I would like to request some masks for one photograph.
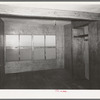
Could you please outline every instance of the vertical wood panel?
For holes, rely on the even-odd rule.
[[[98,84],[95,85],[99,87],[96,87],[100,89],[100,21],[96,22],[98,23],[97,26],[98,35],[97,33],[98,37],[97,35],[98,41],[98,46],[97,50],[98,48],[97,53],[98,51],[97,59],[98,63],[97,64],[97,70],[96,68],[97,74],[96,76],[97,78],[96,77],[97,81]]]
[[[0,88],[2,88],[4,76],[4,24],[2,20],[0,18]]]
[[[65,57],[65,69],[69,71],[70,71],[71,75],[72,73],[72,28],[71,24],[67,24],[69,25],[65,25],[64,28],[65,32],[64,37],[64,41],[65,49],[64,47]]]
[[[98,52],[98,36],[97,23],[95,20],[93,23],[92,21],[89,25],[89,57],[90,71],[90,79],[92,88],[97,88],[98,86],[97,87],[97,82],[98,78],[97,80],[98,76],[98,70],[97,72],[98,68],[99,67],[100,67],[98,62],[98,58],[99,56],[97,50]]]
[[[60,25],[57,25],[56,28],[56,33],[57,47],[57,66],[59,66],[59,68],[64,68],[64,48],[63,50],[64,46],[63,38],[64,36],[64,27]]]

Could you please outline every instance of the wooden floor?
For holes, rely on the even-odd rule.
[[[58,69],[54,70],[40,71],[31,72],[27,72],[12,74],[7,74],[5,75],[5,79],[3,89],[87,89],[89,88],[89,84],[88,84],[87,80],[77,80],[79,81],[72,80],[72,78],[70,74],[70,73],[67,72],[63,69]]]

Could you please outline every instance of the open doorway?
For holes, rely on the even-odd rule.
[[[89,55],[88,40],[88,33],[89,33],[88,29],[88,25],[80,27],[77,28],[74,28],[72,31],[72,43],[73,47],[72,45],[73,49],[73,73],[75,78],[78,79],[85,79],[89,80]]]

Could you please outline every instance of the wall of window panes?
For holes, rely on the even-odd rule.
[[[19,61],[34,60],[41,60],[56,59],[56,36],[54,35],[6,35],[6,61]]]

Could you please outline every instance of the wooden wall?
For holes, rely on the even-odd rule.
[[[100,88],[100,21],[94,21],[90,23],[89,26],[89,58],[90,70],[90,74],[91,88],[95,88],[96,89]]]
[[[96,71],[96,77],[95,75],[96,79],[97,85],[96,83],[97,88],[99,88],[100,90],[100,21],[97,21],[97,33],[98,31],[97,38],[97,42],[98,48],[97,53],[98,51],[97,59],[98,63],[96,64],[98,65],[96,69],[97,73]]]
[[[16,73],[23,72],[34,71],[43,70],[56,69],[62,67],[60,66],[61,67],[57,66],[57,64],[56,60],[40,60],[38,61],[18,61],[10,62],[6,62],[5,71],[6,75],[8,73]]]
[[[2,88],[4,76],[4,24],[2,20],[0,18],[0,88]]]
[[[57,66],[59,66],[61,69],[63,65],[63,68],[64,68],[64,26],[66,24],[72,23],[70,21],[65,21],[64,23],[60,21],[57,21],[57,26],[56,26],[56,36],[57,36],[57,58],[58,60],[57,60]],[[63,23],[62,25],[61,23]],[[64,24],[64,23],[66,23]]]
[[[56,40],[57,44],[57,60],[53,60],[39,61],[35,61],[29,62],[31,61],[20,62],[22,61],[14,62],[6,62],[5,68],[5,72],[8,73],[14,73],[28,71],[45,70],[49,69],[64,68],[64,26],[65,24],[69,24],[71,22],[69,21],[64,21],[58,20],[60,21],[56,20],[57,21],[53,20],[40,20],[36,19],[38,20],[33,19],[29,20],[25,19],[11,19],[7,18],[9,19],[2,19],[4,20],[5,28],[5,35],[8,34],[8,35],[13,34],[13,35],[16,34],[34,34],[32,35],[39,34],[55,35],[57,36]]]
[[[71,23],[69,24],[64,26],[64,33],[65,31],[64,36],[64,43],[65,47],[64,45],[65,49],[64,47],[65,56],[64,58],[65,60],[65,64],[64,62],[65,66],[65,69],[71,73],[72,75],[72,27]]]

